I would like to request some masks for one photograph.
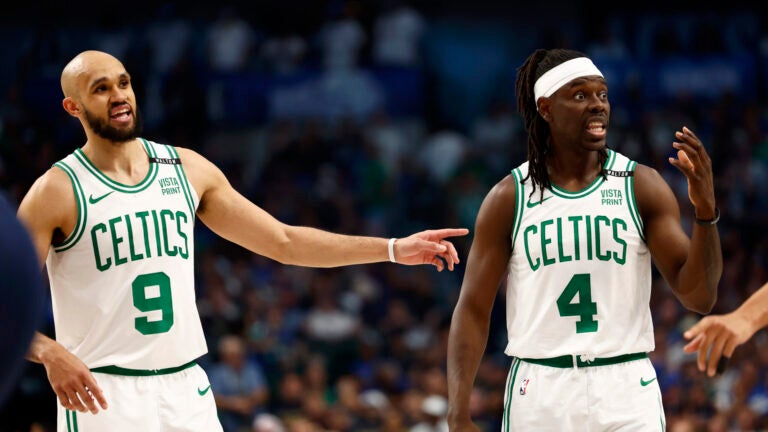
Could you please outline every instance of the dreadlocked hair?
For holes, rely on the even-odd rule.
[[[516,87],[518,110],[522,116],[528,137],[527,142],[527,159],[529,163],[528,174],[521,182],[531,178],[533,187],[531,193],[531,197],[538,185],[542,199],[544,190],[552,187],[546,164],[546,156],[549,148],[550,132],[549,124],[539,115],[534,94],[534,84],[544,73],[566,61],[576,58],[587,57],[584,53],[578,51],[566,49],[536,49],[517,70]],[[603,167],[607,157],[607,151],[604,149],[599,151],[598,158],[599,166]],[[601,175],[605,179],[605,174],[602,170]]]

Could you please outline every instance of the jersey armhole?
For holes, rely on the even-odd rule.
[[[643,242],[647,242],[644,235],[644,226],[637,204],[637,202],[634,191],[634,187],[635,175],[625,177],[625,194],[627,197],[627,205],[634,224]],[[629,159],[626,170],[634,173],[637,164],[638,163]]]
[[[62,161],[58,161],[54,165],[63,171],[69,177],[75,198],[77,210],[77,220],[72,233],[58,245],[53,245],[53,250],[58,253],[68,250],[78,242],[84,232],[87,218],[87,211],[85,197],[82,187],[77,177],[72,168]]]
[[[517,235],[520,227],[524,209],[525,191],[524,185],[522,181],[522,173],[518,167],[511,172],[514,178],[515,194],[515,214],[511,232],[512,232],[511,246],[513,251]]]

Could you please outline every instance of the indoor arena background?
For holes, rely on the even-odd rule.
[[[515,106],[514,83],[516,69],[534,48],[567,47],[588,53],[607,78],[612,109],[608,146],[658,170],[676,191],[688,232],[692,218],[685,177],[667,162],[675,131],[686,124],[700,136],[713,159],[724,263],[715,314],[731,311],[768,279],[768,21],[765,14],[730,1],[713,9],[664,9],[662,1],[635,7],[604,2],[543,2],[539,5],[497,5],[492,1],[290,0],[205,4],[137,2],[66,5],[18,5],[0,17],[0,188],[16,205],[34,180],[57,160],[84,143],[80,125],[62,110],[59,75],[66,62],[83,49],[103,49],[122,60],[131,74],[147,138],[196,150],[218,164],[239,191],[284,222],[313,226],[349,234],[396,236],[427,228],[458,226],[472,228],[479,204],[490,187],[526,158],[526,140]],[[232,334],[245,345],[245,358],[260,372],[263,403],[231,431],[408,431],[435,421],[444,414],[446,390],[445,366],[447,333],[472,235],[454,240],[463,261],[454,272],[382,264],[318,270],[280,265],[221,240],[197,223],[197,295],[210,353],[200,361],[207,371],[220,365],[219,342]],[[750,431],[768,428],[768,335],[764,330],[738,349],[726,374],[712,380],[696,370],[693,356],[683,354],[681,333],[700,317],[685,311],[656,273],[651,303],[657,346],[651,356],[659,377],[670,431]],[[56,402],[42,366],[29,363],[0,413],[0,432],[54,431]],[[478,374],[472,405],[475,420],[486,430],[498,430],[508,359],[502,352],[506,339],[501,289],[494,308],[487,352]],[[42,332],[54,335],[49,308]]]

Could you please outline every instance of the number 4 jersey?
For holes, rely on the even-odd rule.
[[[50,281],[56,340],[92,368],[112,365],[132,369],[161,369],[182,365],[206,353],[207,349],[195,301],[193,229],[199,198],[187,179],[175,148],[141,139],[150,161],[148,173],[139,184],[130,186],[115,182],[97,169],[79,149],[54,165],[70,176],[78,211],[77,223],[72,233],[62,243],[51,246],[46,263]]]
[[[604,178],[600,176],[586,188],[577,192],[569,192],[554,185],[541,196],[539,188],[532,194],[531,179],[521,182],[528,174],[527,162],[512,171],[516,186],[515,218],[512,231],[512,249],[506,291],[508,343],[505,353],[522,358],[548,358],[562,355],[583,354],[605,357],[654,350],[653,329],[649,306],[651,289],[651,258],[643,234],[643,227],[634,197],[634,174],[635,162],[609,149]]]

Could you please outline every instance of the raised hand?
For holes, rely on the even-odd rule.
[[[683,127],[682,131],[678,131],[674,134],[679,141],[673,142],[673,146],[677,151],[677,158],[670,157],[669,162],[683,173],[687,177],[689,199],[697,210],[696,217],[700,219],[710,219],[715,217],[715,194],[711,159],[699,138],[688,127]]]

